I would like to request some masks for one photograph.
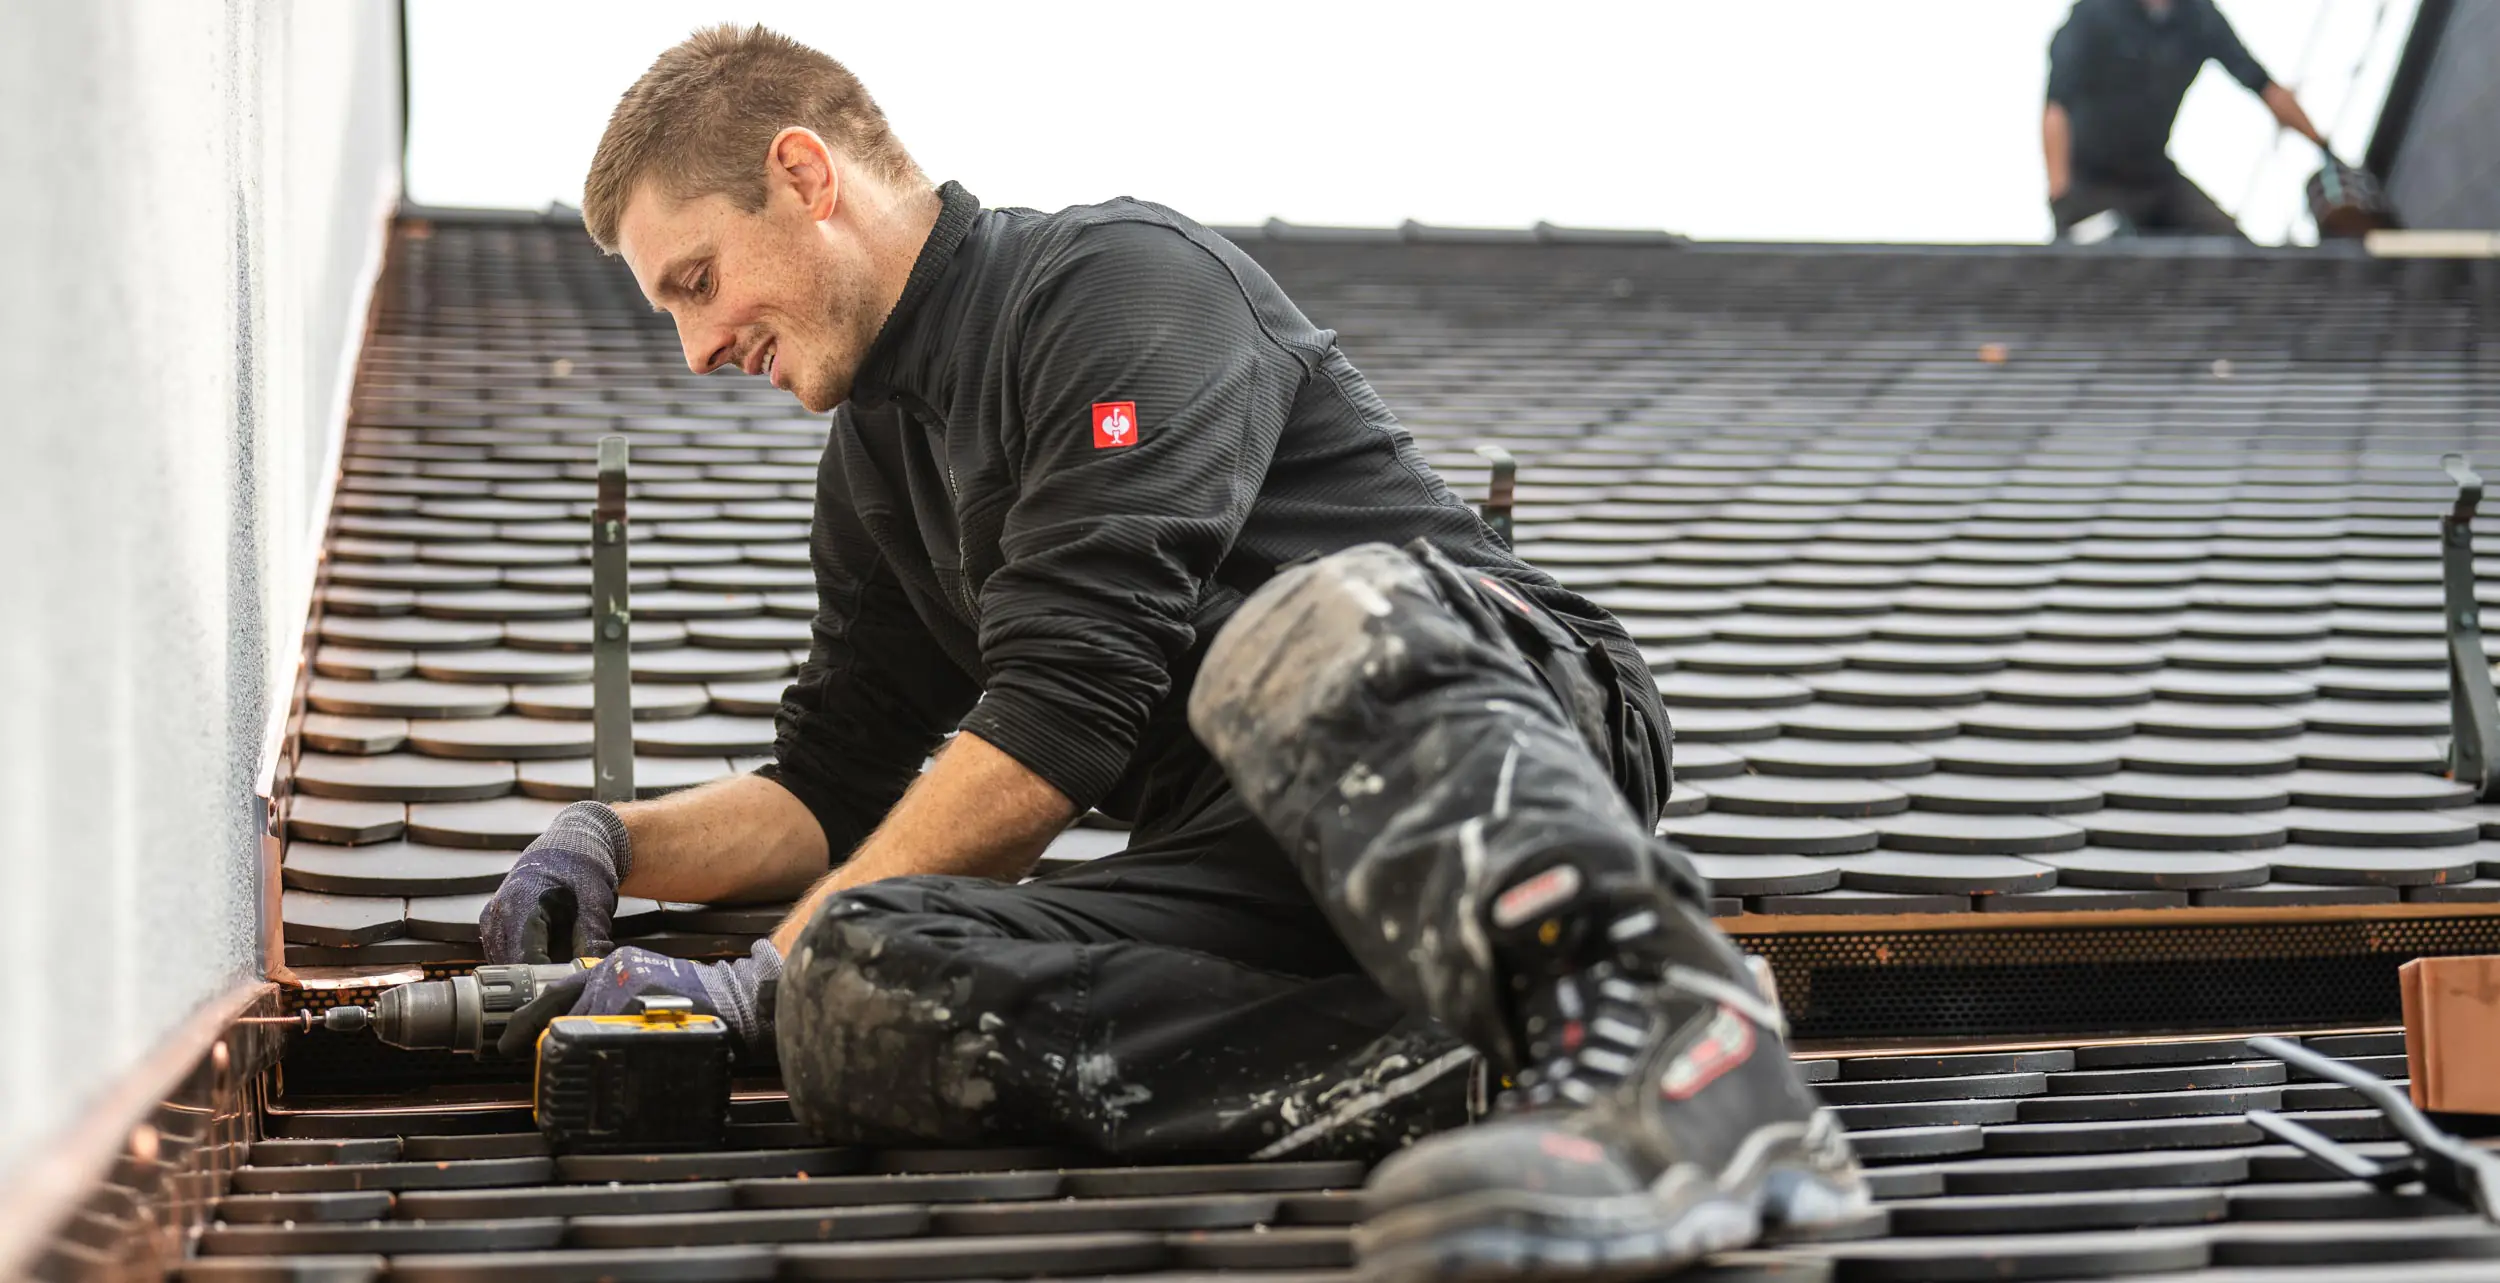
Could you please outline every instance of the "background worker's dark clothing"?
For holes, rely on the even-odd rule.
[[[1197,748],[1166,761],[1174,804],[1134,830],[1129,850],[1023,886],[936,875],[877,882],[834,896],[804,932],[779,989],[781,1070],[800,1120],[835,1143],[1062,1145],[1132,1159],[1378,1156],[1420,1134],[1465,1120],[1475,1053],[1456,1036],[1487,1014],[1422,993],[1427,983],[1481,983],[1491,970],[1434,953],[1481,932],[1474,909],[1502,885],[1561,854],[1658,897],[1698,897],[1692,872],[1648,834],[1666,792],[1651,763],[1666,752],[1657,697],[1539,608],[1419,544],[1403,551],[1374,544],[1291,570],[1249,602],[1204,679],[1233,695],[1260,685],[1256,664],[1277,662],[1295,698],[1261,698],[1249,712],[1259,746],[1227,734],[1230,773]],[[1232,780],[1269,781],[1317,775],[1351,803],[1327,842],[1307,842],[1263,788],[1264,823]],[[1346,611],[1346,567],[1381,613]],[[1320,660],[1365,677],[1330,688]],[[1309,753],[1277,753],[1277,739],[1307,746]],[[1381,941],[1412,941],[1412,958]]]
[[[2166,178],[2134,183],[2075,179],[2066,194],[2050,203],[2057,231],[2061,236],[2084,219],[2105,210],[2116,210],[2139,232],[2245,237],[2236,220],[2187,178],[2174,172]]]
[[[2172,0],[2168,18],[2155,20],[2141,0],[2079,0],[2052,42],[2046,99],[2063,107],[2069,117],[2073,186],[2102,185],[2133,189],[2161,189],[2179,175],[2167,152],[2169,137],[2185,92],[2208,59],[2216,62],[2252,92],[2266,88],[2271,77],[2242,44],[2212,0]]]
[[[820,470],[811,546],[820,603],[810,656],[782,702],[772,775],[813,811],[836,854],[850,851],[887,813],[941,735],[960,726],[1000,748],[1076,803],[1125,818],[1154,816],[1178,800],[1155,794],[1157,768],[1189,739],[1179,711],[1197,655],[1231,611],[1285,562],[1366,542],[1425,538],[1460,564],[1497,574],[1540,603],[1603,634],[1616,662],[1638,670],[1638,649],[1593,605],[1519,562],[1431,470],[1370,385],[1257,264],[1223,238],[1163,207],[1126,199],[1051,213],[989,209],[949,182],[935,226],[836,418]],[[1134,404],[1133,445],[1098,445],[1095,406]]]

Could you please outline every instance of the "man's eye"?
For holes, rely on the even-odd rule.
[[[694,289],[695,294],[699,297],[708,298],[712,292],[712,275],[707,271],[697,277]]]

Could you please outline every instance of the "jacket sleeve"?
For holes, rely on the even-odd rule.
[[[2219,64],[2251,92],[2262,91],[2271,81],[2270,75],[2246,48],[2217,5],[2206,3],[2202,7],[2207,56]]]
[[[1001,564],[980,589],[980,643],[989,683],[962,726],[1001,748],[1081,807],[1092,806],[1117,781],[1151,712],[1171,691],[1174,670],[1196,642],[1193,613],[1248,516],[1314,354],[1279,341],[1227,259],[1175,226],[1135,220],[1088,227],[1041,272],[1009,329],[1011,377],[1001,434],[1018,493],[1002,524]]]
[[[819,478],[811,537],[811,559],[818,597],[808,657],[782,699],[776,720],[775,760],[756,772],[779,783],[807,806],[822,828],[837,865],[875,828],[914,779],[923,761],[979,692],[972,679],[949,661],[921,621],[889,566],[845,504],[839,457],[848,423],[838,419]]]

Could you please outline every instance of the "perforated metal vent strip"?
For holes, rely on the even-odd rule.
[[[2401,1016],[2397,968],[2415,957],[2500,952],[2500,917],[2462,917],[2296,923],[1929,932],[1810,933],[1743,936],[1739,943],[1770,962],[1797,1039],[1806,1041],[2100,1033],[2129,1034],[2396,1023]]]

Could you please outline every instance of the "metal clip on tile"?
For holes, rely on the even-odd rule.
[[[1507,546],[1513,542],[1514,514],[1517,467],[1516,459],[1503,447],[1493,444],[1483,444],[1475,447],[1474,453],[1488,461],[1492,469],[1486,500],[1481,510],[1482,517]]]
[[[592,520],[593,795],[598,802],[615,803],[635,797],[631,675],[627,501],[628,446],[625,437],[611,434],[599,440],[597,493]]]
[[[2483,801],[2500,800],[2500,698],[2496,698],[2489,664],[2480,633],[2472,525],[2484,485],[2463,454],[2451,453],[2442,457],[2443,468],[2458,487],[2454,508],[2441,519],[2442,551],[2452,735],[2448,758],[2450,779],[2474,787]]]
[[[2436,1127],[2392,1084],[2363,1069],[2278,1037],[2248,1038],[2248,1048],[2303,1072],[2350,1087],[2384,1116],[2413,1153],[2381,1164],[2305,1125],[2269,1110],[2247,1110],[2246,1119],[2272,1138],[2291,1145],[2340,1177],[2364,1181],[2387,1191],[2418,1180],[2430,1194],[2470,1210],[2487,1221],[2500,1223],[2500,1158]]]

